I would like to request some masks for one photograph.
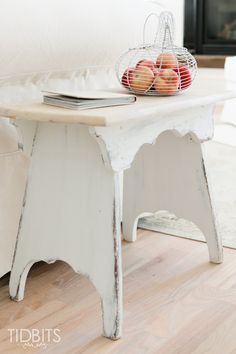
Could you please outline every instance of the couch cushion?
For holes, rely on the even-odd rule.
[[[1,155],[9,154],[13,152],[15,152],[19,149],[18,142],[18,138],[16,129],[13,125],[9,124],[7,119],[1,119],[0,122],[0,157],[1,159]]]

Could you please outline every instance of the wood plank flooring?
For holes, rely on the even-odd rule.
[[[139,230],[137,242],[132,244],[123,242],[124,282],[124,305],[125,309],[123,338],[115,343],[101,336],[101,314],[99,297],[90,282],[83,276],[75,274],[69,266],[62,262],[49,265],[40,262],[32,268],[27,283],[25,300],[17,304],[8,298],[8,275],[0,280],[0,353],[53,353],[132,354],[191,354],[236,354],[236,250],[225,249],[225,262],[220,265],[209,264],[206,244],[147,231]],[[61,342],[49,344],[47,348],[25,348],[15,343],[10,343],[9,328],[39,329],[46,328],[60,328]]]

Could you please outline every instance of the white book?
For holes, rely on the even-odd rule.
[[[95,91],[73,91],[43,91],[43,103],[59,107],[78,110],[85,109],[97,108],[122,105],[130,104],[136,102],[136,96],[128,94],[116,93],[108,91],[102,91],[99,90]]]

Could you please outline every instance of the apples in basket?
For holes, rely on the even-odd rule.
[[[124,88],[136,94],[150,95],[155,96],[172,95],[177,94],[187,89],[191,86],[196,74],[197,68],[196,60],[189,52],[186,48],[174,45],[173,41],[174,27],[172,14],[169,12],[162,12],[160,16],[158,30],[154,44],[146,44],[144,43],[140,46],[129,50],[122,55],[118,61],[116,71],[118,79]],[[144,34],[146,23],[151,15],[150,14],[147,19],[144,26]]]

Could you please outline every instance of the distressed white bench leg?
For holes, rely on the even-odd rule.
[[[14,252],[16,237],[21,211],[22,202],[24,194],[24,190],[27,176],[27,172],[29,163],[28,159],[22,151],[21,146],[21,142],[18,138],[16,129],[13,125],[1,118],[0,119],[0,278],[11,270],[12,260]]]
[[[119,180],[118,173],[104,165],[99,146],[90,133],[88,128],[78,125],[69,125],[45,123],[40,123],[35,129],[31,158],[31,163],[25,200],[18,235],[10,281],[10,296],[16,300],[22,300],[24,296],[25,281],[29,270],[33,263],[42,260],[49,263],[59,260],[65,261],[77,272],[87,275],[99,292],[102,302],[104,335],[113,339],[117,339],[121,336],[122,314],[122,279],[121,254]]]
[[[124,173],[124,194],[123,217],[123,228],[124,238],[128,241],[136,241],[136,235],[137,219],[145,212],[153,213],[159,210],[167,210],[176,214],[176,216],[184,218],[193,222],[200,228],[206,239],[209,251],[210,261],[216,263],[222,262],[222,248],[221,239],[216,229],[214,213],[208,186],[208,184],[200,142],[189,135],[182,137],[175,136],[172,132],[166,132],[159,137],[154,145],[146,145],[141,148],[134,161],[131,168]]]

